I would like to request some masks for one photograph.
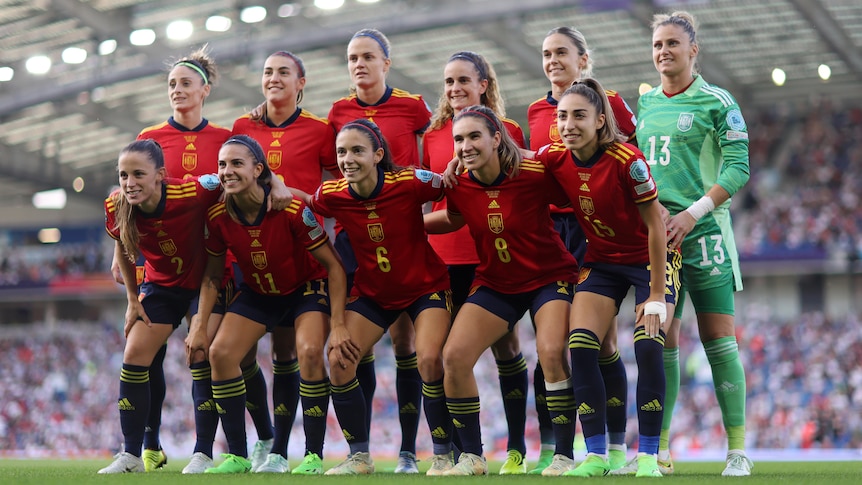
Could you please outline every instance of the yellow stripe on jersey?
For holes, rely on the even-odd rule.
[[[555,153],[562,152],[568,150],[563,143],[559,142],[556,142],[551,144],[547,151],[547,153]]]
[[[115,203],[113,197],[109,197],[105,199],[106,205],[106,210],[108,213],[112,213],[116,211]]]
[[[415,95],[408,92],[404,90],[397,88],[392,88],[392,96],[402,98],[411,98],[416,100],[420,100],[420,95]]]
[[[329,120],[328,119],[319,117],[311,113],[304,109],[302,109],[300,115],[300,117],[308,118],[317,121],[321,122],[327,125],[329,124]]]
[[[520,168],[521,170],[525,170],[540,173],[544,173],[545,169],[542,163],[531,160],[526,159],[521,161]]]
[[[213,256],[218,257],[223,255],[226,254],[226,250],[224,251],[217,252],[213,251],[208,248],[206,248],[207,253]]]
[[[607,154],[617,159],[623,164],[627,164],[629,160],[634,153],[632,150],[618,143],[615,143],[606,150]]]
[[[614,96],[618,93],[614,90],[612,90],[606,89],[605,92],[608,97]]]
[[[192,181],[177,185],[171,184],[166,185],[166,197],[169,199],[175,199],[192,197],[196,197],[196,189],[197,181]]]
[[[207,214],[208,220],[212,221],[213,220],[226,212],[226,207],[224,203],[218,203],[209,208]]]
[[[310,246],[309,245],[306,249],[310,252],[315,250],[326,244],[329,240],[328,235],[324,232],[324,236],[319,240]]]
[[[321,190],[322,194],[326,194],[343,191],[347,185],[346,179],[340,179],[338,180],[331,180],[323,182]]]
[[[507,118],[505,118],[505,117],[501,119],[501,122],[505,124],[510,124],[518,128],[520,128],[520,125],[514,120]]]
[[[288,212],[292,214],[296,214],[297,213],[300,206],[301,202],[299,199],[293,198],[295,199],[292,199],[290,204],[283,210],[287,212]]]
[[[533,102],[528,106],[531,107],[533,107],[532,106],[542,102],[545,102],[547,98],[545,97],[543,97]]]
[[[168,124],[167,120],[156,125],[153,125],[145,128],[140,132],[139,136],[150,131],[152,131],[160,129],[168,125]]]

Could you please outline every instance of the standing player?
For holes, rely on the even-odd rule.
[[[124,350],[118,404],[125,448],[108,467],[98,470],[100,474],[150,471],[141,455],[145,440],[145,429],[151,414],[151,370],[154,358],[188,311],[200,282],[204,267],[198,255],[203,248],[203,218],[207,207],[216,201],[220,193],[217,180],[210,176],[200,183],[195,178],[184,182],[178,179],[167,179],[163,153],[158,143],[151,140],[138,140],[126,146],[120,154],[118,164],[120,189],[105,200],[106,228],[110,236],[116,240],[114,258],[125,286],[128,303],[124,331],[127,340]],[[134,263],[140,255],[145,258],[145,279],[138,290]]]
[[[552,87],[545,97],[534,102],[527,108],[531,150],[537,151],[545,145],[562,141],[557,125],[557,104],[565,90],[582,77],[590,75],[592,68],[592,61],[585,38],[581,32],[571,27],[564,26],[550,30],[544,39],[542,47],[543,70]],[[607,407],[610,462],[612,469],[622,467],[626,461],[625,429],[626,423],[627,382],[625,368],[617,349],[616,326],[614,321],[600,353],[600,366],[608,397]],[[573,213],[574,209],[551,207],[555,227],[570,251],[581,264],[586,251],[586,238]],[[537,366],[534,380],[542,446],[539,463],[530,473],[539,473],[551,462],[550,423],[544,403],[544,390],[540,387],[543,382],[541,366]],[[615,91],[606,91],[617,126],[626,139],[633,140],[635,131],[635,116],[621,96]]]
[[[266,102],[260,106],[260,116],[244,115],[234,122],[233,133],[250,135],[263,147],[268,168],[288,185],[310,193],[321,184],[324,170],[339,176],[335,158],[335,134],[326,119],[319,118],[300,107],[306,81],[304,64],[300,58],[291,52],[279,51],[270,55],[265,62],[261,82]],[[292,326],[276,326],[273,330],[273,403],[275,427],[275,438],[265,462],[252,471],[259,472],[283,472],[288,470],[287,448],[298,402],[302,400],[303,421],[306,432],[306,452],[302,463],[292,470],[293,474],[322,474],[322,451],[328,405],[329,389],[329,378],[297,363],[297,343]],[[321,408],[319,398],[324,395],[326,399]],[[323,350],[321,346],[319,359],[323,360]],[[306,344],[299,341],[300,347]]]
[[[231,135],[229,130],[208,121],[203,115],[203,106],[217,78],[217,66],[204,47],[172,63],[168,76],[168,93],[173,115],[164,122],[146,128],[138,135],[138,139],[154,139],[163,147],[167,172],[169,176],[183,179],[217,172],[218,149]],[[210,367],[207,361],[197,361],[190,364],[193,381],[192,390],[195,411],[196,441],[194,452],[188,465],[183,469],[183,473],[200,473],[212,466],[213,444],[218,424],[218,415],[212,403]],[[256,461],[262,462],[271,445],[273,434],[267,399],[265,378],[256,363],[256,347],[247,355],[243,366],[248,392],[248,410],[256,426],[260,443],[255,445]],[[144,463],[159,467],[167,461],[158,444],[158,433],[164,390],[164,380],[161,363],[164,357],[163,348],[154,362],[151,378],[162,391],[152,394],[151,416],[148,422],[149,432],[145,437]],[[210,338],[214,336],[223,315],[223,305],[218,305],[207,324]],[[224,286],[227,297],[234,291],[232,263],[225,268]],[[228,256],[229,263],[233,262],[233,256]]]
[[[671,214],[668,237],[672,247],[680,247],[683,255],[682,288],[690,296],[696,312],[699,332],[711,367],[715,389],[728,439],[728,451],[724,476],[750,476],[752,465],[745,452],[745,413],[746,383],[735,334],[733,292],[743,289],[729,211],[731,196],[745,184],[749,177],[748,132],[739,105],[726,90],[707,83],[695,70],[698,51],[694,18],[686,12],[676,12],[670,15],[655,15],[653,23],[653,61],[661,79],[661,85],[640,97],[639,108],[638,143],[643,148],[660,191],[660,199]],[[681,298],[668,332],[665,354],[665,367],[668,380],[668,395],[662,433],[660,457],[665,474],[673,471],[668,442],[671,417],[679,386],[679,356],[678,341],[680,318],[685,300]]]
[[[557,107],[557,121],[563,144],[546,145],[536,156],[555,176],[576,206],[577,219],[590,241],[580,273],[572,307],[569,344],[573,373],[574,394],[588,452],[586,460],[563,475],[582,476],[601,476],[609,473],[606,433],[606,395],[599,365],[599,350],[629,289],[634,286],[637,318],[634,331],[634,349],[638,367],[637,404],[639,428],[638,476],[660,476],[657,457],[665,384],[662,362],[664,333],[661,329],[668,311],[666,303],[675,304],[677,285],[673,268],[679,265],[679,252],[668,251],[661,209],[656,200],[656,186],[640,151],[632,145],[622,143],[604,90],[597,81],[587,78],[576,83],[562,94]]]
[[[430,110],[420,95],[414,95],[386,84],[386,75],[391,64],[391,45],[387,37],[377,29],[362,29],[354,34],[347,48],[348,69],[355,92],[334,102],[328,117],[337,133],[348,122],[362,118],[373,122],[379,127],[391,147],[393,160],[396,165],[406,167],[419,166],[418,140],[427,127],[431,116]],[[415,440],[418,429],[422,390],[422,380],[417,370],[414,326],[403,315],[389,330],[397,365],[396,384],[402,439],[396,473],[417,473]],[[364,356],[356,372],[365,392],[368,426],[371,422],[372,401],[376,386],[373,349],[369,349],[369,354]],[[357,266],[347,235],[337,224],[335,246],[341,256],[350,281]]]
[[[473,368],[484,350],[513,329],[528,309],[536,329],[537,354],[546,372],[549,408],[554,426],[556,445],[554,463],[545,471],[562,467],[562,463],[572,464],[575,409],[568,366],[564,358],[566,330],[577,264],[554,230],[549,211],[549,202],[565,203],[565,194],[541,165],[533,161],[522,161],[520,151],[495,113],[486,106],[472,106],[462,110],[453,120],[452,131],[457,156],[468,172],[461,175],[457,188],[447,191],[448,209],[426,215],[426,229],[432,233],[447,232],[467,225],[474,240],[480,261],[469,295],[457,316],[444,350],[446,404],[461,440],[462,452],[456,465],[445,475],[484,475],[488,472],[481,440],[479,395]]]
[[[430,127],[423,139],[423,167],[439,173],[443,172],[455,154],[452,133],[452,119],[467,107],[480,104],[488,107],[501,117],[505,115],[504,104],[494,69],[483,56],[474,52],[457,52],[450,57],[444,69],[444,90],[437,107]],[[500,474],[526,474],[526,445],[525,441],[526,401],[529,383],[526,361],[521,353],[517,332],[508,332],[499,341],[492,344],[491,348],[497,364],[500,386],[508,429],[507,459],[500,468]],[[453,296],[454,314],[463,305],[475,275],[475,270],[479,260],[474,242],[466,226],[451,233],[429,235],[429,242],[448,267]],[[519,147],[524,148],[524,135],[519,125],[512,120],[502,118],[507,132]],[[432,210],[446,210],[446,200],[433,202]]]
[[[207,221],[209,260],[201,289],[201,317],[190,331],[187,347],[190,360],[198,352],[208,354],[213,368],[213,394],[228,442],[229,452],[218,467],[208,469],[205,473],[243,473],[251,470],[251,463],[246,459],[245,408],[245,386],[240,367],[240,360],[266,332],[282,325],[295,327],[301,373],[307,381],[328,384],[323,356],[331,316],[336,326],[343,321],[346,290],[346,276],[324,230],[304,203],[296,199],[283,211],[266,212],[267,184],[272,178],[263,150],[257,142],[245,135],[235,135],[225,142],[219,153],[219,178],[225,190],[225,201],[209,208]],[[230,304],[211,346],[201,321],[211,312],[216,299],[221,272],[227,248],[233,252],[246,279],[240,287],[237,297]],[[308,445],[319,456],[322,452],[329,395],[318,386],[315,395],[303,397],[303,405],[323,415],[323,419],[305,422],[307,430],[312,430]],[[263,466],[267,472],[287,472],[286,449],[268,455]],[[277,431],[281,434],[290,432],[281,429],[277,420]]]
[[[350,456],[343,462],[325,473],[331,475],[373,474],[374,466],[369,451],[369,435],[366,420],[364,389],[356,377],[358,363],[402,313],[407,313],[415,326],[418,369],[421,376],[424,410],[433,443],[433,454],[428,475],[440,475],[450,462],[452,423],[447,413],[443,385],[442,348],[449,331],[451,315],[451,295],[445,266],[427,242],[422,219],[422,204],[442,197],[442,181],[437,174],[411,168],[400,170],[394,165],[386,140],[376,125],[362,118],[344,125],[337,136],[336,147],[339,167],[344,175],[344,179],[324,182],[312,197],[299,191],[294,193],[307,200],[312,209],[324,216],[337,217],[349,235],[358,264],[344,325],[332,325],[329,354],[333,406],[344,435],[350,447]]]

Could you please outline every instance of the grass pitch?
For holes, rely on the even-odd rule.
[[[576,478],[551,478],[531,475],[511,476],[495,475],[501,463],[490,463],[490,477],[451,477],[445,478],[398,475],[381,471],[370,476],[350,477],[314,477],[259,474],[233,475],[181,475],[185,461],[171,461],[164,469],[145,474],[97,475],[95,471],[111,462],[107,460],[24,460],[0,459],[0,484],[9,485],[27,484],[40,485],[68,484],[83,485],[96,484],[103,485],[112,484],[135,485],[149,484],[168,485],[212,485],[222,483],[284,484],[288,481],[295,484],[304,482],[318,485],[343,483],[363,483],[378,485],[411,485],[436,481],[492,480],[496,485],[542,483],[557,480],[584,481]],[[862,483],[862,461],[756,462],[752,477],[732,478],[720,476],[724,463],[676,462],[676,474],[662,478],[662,483],[694,483],[700,485],[723,484],[739,480],[747,484],[836,485]],[[608,485],[643,482],[633,477],[607,476],[588,480]],[[392,470],[394,461],[376,461],[377,470]],[[335,460],[326,460],[325,469],[337,464]],[[420,462],[420,472],[428,468],[428,462]]]

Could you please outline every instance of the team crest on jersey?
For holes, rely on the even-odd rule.
[[[595,211],[594,203],[592,198],[587,196],[579,196],[579,205],[582,212],[590,217]]]
[[[182,166],[186,171],[190,171],[194,170],[197,166],[197,153],[191,153],[185,152],[187,153],[183,153],[182,160]]]
[[[314,228],[319,225],[317,220],[312,212],[309,207],[305,206],[303,210],[302,215],[303,222],[306,226]]]
[[[631,178],[635,181],[640,183],[645,182],[649,179],[649,172],[646,164],[643,159],[638,158],[638,159],[631,163],[629,170],[629,174]]]
[[[177,250],[176,246],[172,239],[167,239],[169,240],[159,241],[159,246],[162,252],[167,256],[172,256],[176,254]]]
[[[737,131],[741,131],[746,128],[746,124],[740,110],[734,109],[729,111],[726,118],[728,124],[730,128]]]
[[[145,275],[145,268],[142,266],[137,266],[135,267],[136,273],[136,282],[139,287],[142,283],[143,283]]]
[[[490,230],[495,234],[499,234],[503,232],[504,228],[503,218],[501,213],[492,213],[488,215],[488,225]]]
[[[677,124],[677,128],[682,132],[687,132],[692,128],[693,124],[694,115],[691,113],[680,113]]]
[[[272,150],[267,153],[267,162],[270,168],[271,169],[275,170],[280,168],[282,163],[282,155],[281,151],[276,150]]]
[[[552,124],[549,129],[549,139],[550,139],[552,143],[560,142],[561,138],[558,127],[556,124]]]
[[[374,242],[378,243],[383,241],[385,237],[382,225],[382,223],[373,223],[367,225],[367,228],[370,239]]]
[[[260,270],[264,270],[268,265],[266,253],[265,251],[255,251],[250,253],[252,263],[254,267]]]

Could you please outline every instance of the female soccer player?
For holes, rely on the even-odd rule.
[[[456,154],[468,172],[461,175],[457,188],[447,191],[448,210],[436,211],[426,216],[426,229],[431,233],[447,232],[467,225],[474,240],[480,260],[470,292],[455,321],[443,355],[447,405],[461,442],[462,452],[457,463],[446,475],[487,475],[487,465],[483,456],[479,419],[480,403],[473,367],[486,349],[512,329],[528,309],[536,328],[538,357],[546,371],[549,408],[553,417],[556,445],[555,456],[572,462],[575,410],[567,362],[563,359],[572,287],[576,277],[577,263],[555,232],[549,213],[549,202],[565,205],[565,195],[550,174],[535,161],[522,161],[520,151],[495,113],[485,105],[464,108],[453,120],[452,131]]]
[[[446,63],[444,70],[444,90],[434,114],[431,125],[423,140],[423,167],[439,173],[443,172],[453,157],[452,119],[467,107],[480,104],[490,108],[501,117],[505,115],[504,103],[493,67],[479,53],[464,51],[453,54]],[[517,333],[509,332],[491,346],[497,364],[500,386],[509,432],[507,448],[508,457],[500,469],[500,474],[515,474],[526,473],[526,445],[525,441],[526,401],[529,383],[526,362],[521,353]],[[468,228],[464,227],[452,233],[429,235],[429,241],[437,253],[447,265],[452,289],[455,314],[465,301],[479,260],[474,243]],[[512,120],[501,118],[507,131],[519,147],[524,147],[524,135],[519,125]],[[432,210],[446,210],[446,199],[433,203]]]
[[[168,93],[173,115],[164,122],[146,128],[138,135],[138,139],[154,139],[163,147],[167,173],[169,177],[186,178],[215,173],[217,169],[218,151],[222,143],[232,135],[229,130],[208,121],[203,115],[203,106],[217,79],[217,66],[204,47],[173,62],[168,75]],[[209,362],[197,361],[190,364],[193,381],[192,390],[194,405],[196,436],[194,452],[188,465],[183,469],[183,473],[200,473],[212,466],[213,446],[219,417],[213,406],[206,404],[212,400]],[[267,396],[265,379],[256,361],[256,347],[243,361],[243,371],[247,381],[249,412],[255,424],[260,442],[255,445],[255,465],[262,462],[272,443],[273,434]],[[155,381],[160,392],[152,394],[151,417],[148,421],[148,429],[152,430],[145,435],[144,463],[151,469],[166,464],[166,458],[158,445],[158,433],[161,409],[161,403],[164,399],[164,379],[161,363],[165,355],[162,348],[154,361],[151,381],[156,374]],[[223,282],[227,300],[233,291],[235,283],[232,268],[233,257],[229,255]],[[210,338],[215,334],[224,312],[223,304],[219,304],[211,315],[208,325]]]
[[[442,181],[439,175],[411,168],[400,170],[395,166],[385,138],[376,124],[364,119],[358,119],[344,125],[337,136],[336,147],[339,167],[344,175],[343,179],[324,182],[312,197],[299,191],[294,193],[307,201],[314,211],[326,217],[336,217],[349,236],[358,265],[344,324],[333,322],[328,353],[332,386],[332,400],[341,428],[350,448],[350,456],[343,462],[325,473],[330,475],[369,474],[375,470],[369,451],[369,438],[364,390],[356,375],[358,363],[402,313],[407,313],[415,326],[418,369],[423,381],[424,410],[433,442],[433,454],[428,475],[441,474],[451,451],[452,424],[447,413],[443,388],[442,348],[449,331],[451,315],[451,297],[446,267],[427,242],[422,219],[422,204],[442,197]]]
[[[117,455],[114,462],[98,472],[107,474],[150,471],[141,456],[145,440],[144,435],[152,407],[150,379],[154,358],[186,314],[200,284],[203,268],[199,255],[203,247],[205,209],[216,200],[220,193],[217,180],[211,176],[198,180],[167,179],[163,152],[157,142],[146,139],[136,141],[124,148],[118,160],[120,190],[112,194],[105,202],[107,232],[116,240],[114,256],[125,286],[128,302],[124,330],[127,340],[124,351],[118,404],[124,440],[124,451]],[[134,263],[141,256],[145,257],[145,279],[138,290]],[[163,452],[155,451],[159,455],[165,461]]]
[[[305,68],[301,59],[291,52],[279,51],[270,55],[265,62],[261,79],[262,91],[267,101],[259,108],[259,116],[245,115],[234,121],[233,133],[249,135],[263,147],[269,169],[289,186],[311,193],[322,183],[324,169],[340,178],[335,159],[335,135],[327,120],[317,117],[300,107],[306,82]],[[303,420],[306,437],[306,452],[302,463],[290,472],[294,474],[322,474],[322,452],[329,392],[329,381],[325,373],[319,379],[308,377],[318,373],[306,373],[297,361],[297,344],[292,326],[276,326],[273,330],[273,364],[274,376],[272,389],[275,427],[275,437],[265,461],[252,471],[281,473],[289,470],[286,452],[298,402],[302,400]],[[311,342],[314,347],[323,359],[323,348]],[[318,398],[323,394],[328,398],[322,407]],[[299,341],[299,347],[307,344]]]
[[[665,382],[662,366],[663,326],[668,304],[675,303],[677,285],[673,268],[678,267],[679,253],[667,249],[663,217],[656,199],[656,187],[641,153],[635,146],[621,142],[605,91],[597,81],[587,78],[576,83],[562,94],[557,107],[557,122],[563,145],[548,145],[539,151],[536,158],[547,166],[576,205],[575,214],[589,240],[573,302],[569,337],[574,393],[588,452],[586,460],[563,475],[586,476],[605,476],[610,470],[607,454],[606,423],[606,393],[599,365],[599,350],[629,289],[634,286],[637,316],[634,332],[634,349],[638,367],[637,404],[639,427],[639,451],[637,476],[659,476],[657,457]]]
[[[672,216],[667,225],[670,245],[681,249],[683,255],[682,294],[688,293],[695,308],[700,335],[711,367],[716,393],[728,438],[728,450],[724,476],[746,476],[751,474],[752,463],[745,454],[745,412],[746,382],[735,336],[733,292],[743,289],[729,211],[730,197],[746,183],[749,177],[748,132],[739,105],[726,90],[707,83],[695,70],[699,49],[694,18],[688,12],[676,12],[669,15],[655,15],[653,23],[653,60],[662,84],[639,98],[638,145],[643,148],[660,191],[660,199]],[[679,387],[679,356],[678,341],[680,318],[685,300],[681,298],[668,331],[665,354],[668,388],[660,454],[665,473],[673,471],[668,444],[668,438],[672,413]]]
[[[571,27],[564,26],[550,30],[544,39],[542,47],[543,70],[552,87],[546,96],[532,103],[528,109],[528,118],[531,150],[536,151],[548,144],[562,142],[557,126],[557,104],[564,91],[583,76],[589,76],[592,69],[592,61],[586,40],[581,32]],[[600,356],[600,366],[609,402],[608,413],[609,456],[612,469],[621,468],[626,462],[625,428],[626,424],[627,381],[625,369],[616,345],[616,322],[604,342]],[[572,208],[551,207],[551,212],[556,228],[570,252],[582,263],[586,248],[586,238],[574,216]],[[614,91],[607,92],[617,127],[628,140],[633,140],[636,122],[634,114],[620,95]],[[543,444],[539,462],[530,473],[540,473],[550,463],[552,456],[549,444],[551,436],[550,423],[543,399],[536,398],[536,403],[541,439]],[[537,396],[543,396],[541,366],[537,366],[534,381]]]
[[[207,219],[209,260],[201,289],[200,318],[190,331],[187,347],[190,360],[198,351],[208,355],[212,366],[214,400],[218,406],[229,449],[223,462],[205,473],[243,473],[252,469],[247,457],[245,426],[245,386],[240,364],[243,357],[265,333],[280,325],[293,325],[300,345],[297,352],[302,376],[309,382],[322,383],[327,381],[323,352],[328,332],[330,317],[335,325],[343,323],[346,294],[346,276],[324,230],[304,203],[296,199],[282,212],[266,212],[267,185],[273,176],[266,163],[264,152],[255,140],[245,135],[235,135],[226,141],[219,153],[219,178],[225,190],[225,201],[209,208]],[[201,325],[215,304],[225,255],[228,248],[234,254],[245,277],[237,296],[230,304],[209,349],[205,326]],[[304,402],[323,414],[328,407],[328,393],[318,391],[314,397],[309,396]],[[315,449],[319,455],[323,445],[323,432],[317,429]],[[274,468],[283,463],[269,455],[265,465]],[[285,461],[286,456],[275,454]]]
[[[403,167],[420,166],[418,140],[427,127],[431,116],[429,109],[422,97],[387,85],[386,78],[391,62],[391,45],[387,37],[377,29],[362,29],[354,34],[348,45],[347,52],[348,68],[354,92],[334,102],[328,117],[336,132],[352,120],[363,118],[375,123],[386,138],[395,164]],[[405,315],[389,328],[397,365],[396,384],[402,439],[396,473],[417,473],[415,441],[420,418],[419,413],[422,390],[422,380],[417,370],[414,327]],[[373,349],[369,349],[369,354],[364,356],[356,372],[365,392],[368,425],[371,423],[371,404],[376,386]],[[336,248],[341,256],[350,281],[357,265],[347,235],[336,225]]]

